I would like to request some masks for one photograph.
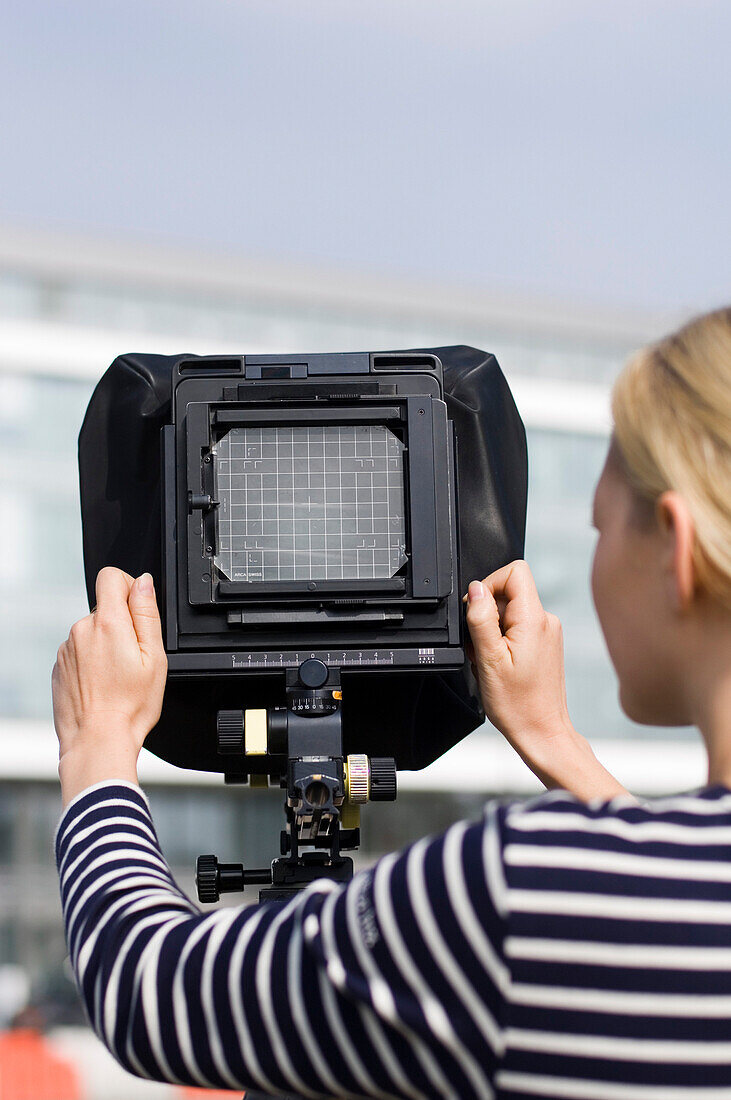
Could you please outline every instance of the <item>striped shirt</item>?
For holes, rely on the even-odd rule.
[[[68,806],[58,828],[56,846],[68,946],[86,1011],[97,1034],[126,1068],[143,1077],[194,1085],[297,1093],[303,1097],[578,1098],[582,1100],[677,1100],[731,1098],[731,791],[720,786],[640,805],[627,798],[584,804],[565,792],[553,792],[526,803],[489,803],[481,822],[455,824],[446,833],[384,858],[345,887],[321,881],[287,903],[201,912],[177,887],[160,850],[146,798],[137,787],[115,782],[90,787]]]

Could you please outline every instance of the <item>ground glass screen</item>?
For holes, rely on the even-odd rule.
[[[231,581],[266,582],[290,580],[382,579],[392,577],[406,561],[404,478],[404,444],[387,428],[377,425],[291,427],[245,427],[231,429],[213,447],[217,533],[215,563],[220,573]]]

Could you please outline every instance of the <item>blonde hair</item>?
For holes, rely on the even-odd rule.
[[[633,355],[615,384],[612,397],[614,440],[630,483],[640,499],[652,505],[663,492],[675,489],[688,503],[695,525],[694,557],[699,584],[731,609],[731,308],[724,308],[692,320],[677,332]]]

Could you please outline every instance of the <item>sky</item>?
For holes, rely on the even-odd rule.
[[[0,226],[56,228],[136,241],[173,243],[237,256],[318,264],[592,304],[678,311],[710,308],[731,301],[731,4],[726,0],[320,0],[4,0],[0,22]]]

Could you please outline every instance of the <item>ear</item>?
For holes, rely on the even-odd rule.
[[[694,522],[685,499],[674,490],[662,493],[656,503],[656,513],[662,541],[662,563],[664,583],[673,607],[678,611],[686,611],[693,601],[697,588],[693,553],[695,534]]]

